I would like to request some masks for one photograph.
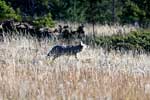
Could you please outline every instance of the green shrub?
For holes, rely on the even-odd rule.
[[[123,36],[116,35],[110,36],[96,37],[94,40],[94,41],[96,44],[101,46],[105,48],[105,47],[113,49],[118,49],[133,50],[143,50],[147,52],[150,52],[150,32],[131,32],[130,34]]]
[[[16,13],[13,9],[13,8],[7,5],[5,1],[1,0],[0,1],[0,13],[1,11],[0,16],[0,21],[8,19],[14,19],[20,21],[21,20],[21,16]]]
[[[46,27],[54,27],[54,22],[51,17],[51,14],[49,12],[47,15],[40,17],[35,18],[33,22],[33,23],[37,28]]]

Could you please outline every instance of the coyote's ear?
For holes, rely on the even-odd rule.
[[[85,48],[88,46],[81,41],[80,44],[81,45]]]
[[[84,44],[81,40],[80,43],[80,45],[83,45]]]

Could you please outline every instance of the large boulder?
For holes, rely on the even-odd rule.
[[[2,25],[1,23],[3,31],[6,32],[10,32],[14,31],[15,27],[14,22],[14,20],[6,20],[2,22],[1,21]]]

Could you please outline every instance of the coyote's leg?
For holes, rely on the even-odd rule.
[[[53,62],[57,57],[60,57],[58,55],[54,55],[52,59]]]
[[[50,62],[52,64],[58,56],[56,55],[55,54]]]
[[[77,54],[74,55],[77,60],[79,60],[77,56]]]

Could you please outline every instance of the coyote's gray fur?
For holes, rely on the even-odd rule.
[[[62,56],[63,55],[74,55],[77,60],[77,53],[81,52],[85,47],[86,49],[86,45],[81,42],[79,43],[81,44],[74,46],[67,46],[57,45],[52,48],[47,55],[48,56],[53,57],[53,61],[54,60],[58,57]]]

